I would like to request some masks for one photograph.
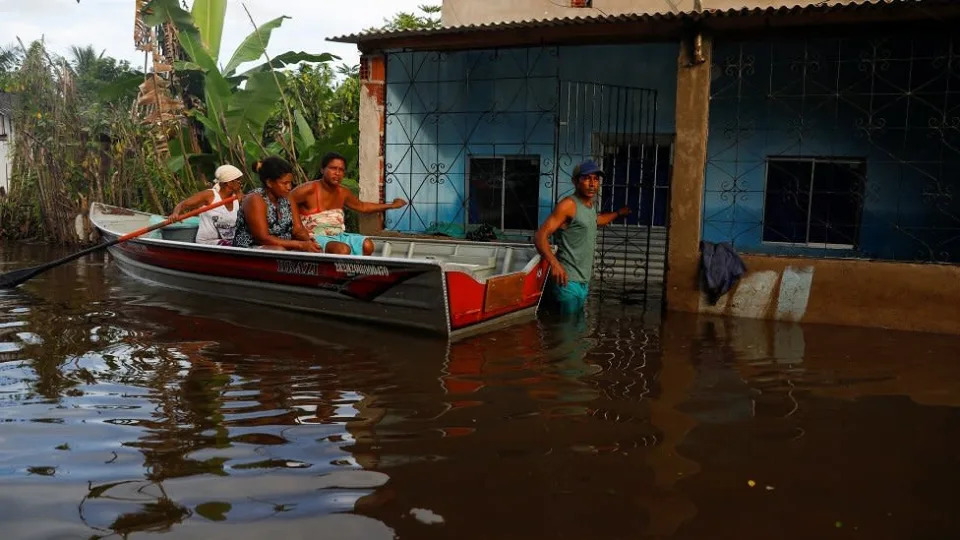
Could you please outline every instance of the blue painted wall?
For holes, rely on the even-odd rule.
[[[671,44],[512,49],[452,52],[393,52],[387,58],[385,159],[386,167],[386,200],[401,197],[413,203],[403,209],[388,211],[386,221],[388,229],[420,232],[439,222],[464,223],[465,186],[469,156],[540,155],[539,222],[544,220],[553,206],[555,190],[560,197],[573,190],[569,177],[575,164],[591,154],[592,132],[596,129],[626,129],[611,122],[649,104],[625,101],[620,110],[608,105],[604,111],[569,108],[568,81],[583,81],[657,90],[656,122],[645,128],[668,134],[674,131],[677,45]],[[593,101],[612,102],[613,89],[606,89]],[[559,119],[571,119],[557,130]],[[555,175],[561,178],[554,188]]]
[[[949,36],[926,35],[891,38],[822,39],[755,43],[720,42],[715,45],[702,239],[713,242],[728,241],[744,252],[960,262],[960,105],[960,81],[947,67],[958,62],[949,48]],[[840,251],[808,247],[787,247],[762,242],[767,158],[826,156],[866,159],[867,170],[859,237],[855,250]]]

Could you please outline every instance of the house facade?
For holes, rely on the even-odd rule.
[[[9,189],[12,154],[13,126],[13,100],[11,94],[0,92],[0,186],[5,194]]]
[[[572,19],[520,20],[479,26],[483,19],[437,30],[348,36],[338,39],[358,43],[363,53],[361,113],[361,191],[367,199],[405,197],[411,204],[364,226],[418,233],[490,225],[507,238],[527,238],[559,199],[572,191],[571,168],[587,157],[600,160],[608,175],[599,200],[604,210],[628,204],[635,210],[630,219],[605,230],[598,243],[597,285],[629,300],[642,301],[663,297],[669,309],[753,317],[960,333],[960,69],[960,6],[945,0],[892,0],[727,10],[703,0],[697,11],[654,12],[645,3],[621,2],[621,13],[596,0],[590,6],[605,13]],[[745,260],[750,273],[715,306],[706,301],[699,287],[700,243],[730,242]],[[470,1],[444,3],[444,20],[470,13]]]

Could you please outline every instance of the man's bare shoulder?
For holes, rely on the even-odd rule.
[[[572,216],[576,214],[576,204],[571,195],[560,200],[557,204],[554,211],[562,215],[567,216]]]

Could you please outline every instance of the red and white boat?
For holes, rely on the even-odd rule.
[[[175,288],[293,310],[383,324],[404,326],[442,334],[454,339],[534,317],[549,271],[533,245],[439,240],[404,237],[372,237],[377,248],[373,256],[364,257],[263,250],[203,245],[191,242],[196,228],[165,228],[161,237],[137,237],[109,248],[121,269],[133,277]],[[151,214],[95,203],[89,217],[106,241],[151,224]]]

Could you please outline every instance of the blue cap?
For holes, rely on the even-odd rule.
[[[589,159],[576,166],[574,169],[572,177],[576,180],[585,175],[595,174],[601,177],[605,177],[605,174],[601,168],[591,159]]]

